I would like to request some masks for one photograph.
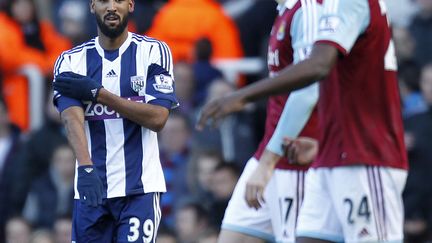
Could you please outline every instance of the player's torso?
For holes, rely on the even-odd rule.
[[[153,191],[164,191],[164,180],[160,168],[156,133],[130,120],[123,117],[118,113],[107,106],[97,103],[85,101],[83,106],[85,118],[85,131],[92,160],[96,167],[107,191],[105,196],[109,198],[142,193],[146,190],[144,177],[151,173],[157,177],[154,183],[162,186],[149,185],[148,188],[160,187],[162,189]],[[143,42],[130,35],[127,41],[116,51],[105,51],[93,41],[93,45],[89,45],[86,49],[78,53],[73,53],[70,57],[71,68],[73,72],[86,75],[99,82],[110,92],[121,97],[138,102],[146,102],[146,93],[147,67],[151,64],[144,53],[149,53],[152,44]],[[145,166],[148,171],[143,170]]]
[[[294,52],[291,34],[291,24],[296,14],[302,7],[301,1],[294,0],[292,1],[287,1],[286,6],[283,10],[279,9],[279,13],[273,25],[270,35],[268,50],[268,67],[270,76],[274,76],[283,69],[293,63],[294,56]],[[289,95],[288,93],[283,95],[273,96],[268,99],[267,108],[267,113],[265,127],[265,133],[257,150],[254,156],[260,158],[267,144],[270,140],[275,130],[285,105]],[[312,114],[311,119],[300,134],[303,135],[305,133],[309,135],[316,134],[315,130],[317,126],[316,116]],[[290,165],[286,159],[282,159],[277,163],[277,168],[282,169],[299,169],[304,170],[308,167],[300,166]]]
[[[293,52],[291,36],[291,23],[297,10],[300,8],[300,1],[293,1],[298,2],[293,5],[291,9],[279,7],[278,15],[276,18],[271,30],[269,39],[267,60],[268,68],[271,77],[278,74],[277,73],[287,66],[293,62]]]
[[[350,53],[338,60],[336,66],[327,79],[321,82],[319,109],[321,126],[320,153],[316,166],[337,166],[366,163],[372,165],[389,166],[399,168],[407,168],[407,162],[403,140],[403,130],[400,109],[400,101],[396,76],[397,67],[391,33],[385,13],[385,6],[383,1],[369,0],[370,16],[369,25],[364,33],[359,37]]]

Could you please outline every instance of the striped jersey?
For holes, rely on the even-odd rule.
[[[274,23],[270,36],[268,51],[268,68],[271,76],[275,76],[286,67],[307,57],[315,40],[316,33],[318,28],[318,16],[321,8],[320,4],[321,0],[287,0],[284,5],[278,5],[279,13]],[[269,98],[267,106],[267,115],[264,136],[254,156],[259,159],[265,148],[277,154],[282,155],[281,145],[283,136],[303,136],[316,137],[317,119],[316,112],[313,112],[318,98],[318,86],[315,84],[309,87],[284,95],[273,96]],[[306,166],[291,165],[284,157],[278,163],[276,167],[279,169],[307,170]],[[295,104],[288,107],[284,107],[287,104]],[[283,125],[279,125],[282,121]]]
[[[87,101],[80,101],[66,97],[55,91],[54,96],[54,102],[60,112],[71,106],[81,106],[84,111],[85,119],[84,126],[90,154],[94,164],[106,190],[103,198],[111,198],[151,192],[166,192],[165,182],[160,162],[157,137],[157,133],[123,117],[115,111],[104,105]],[[163,106],[170,109],[178,105],[175,95],[175,88],[173,76],[173,66],[170,50],[166,44],[154,39],[128,32],[128,37],[118,50],[105,50],[100,46],[98,37],[61,54],[54,67],[54,82],[57,75],[63,72],[72,72],[87,76],[99,82],[109,91],[114,94],[129,100]],[[75,199],[80,198],[76,186],[77,177],[75,177]]]

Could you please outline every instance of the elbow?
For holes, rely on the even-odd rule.
[[[321,80],[327,77],[330,73],[333,67],[336,63],[338,58],[338,50],[332,46],[326,45],[318,44],[315,45],[309,58],[311,66],[313,69],[313,75],[315,80]]]
[[[155,132],[160,132],[164,127],[167,121],[168,117],[168,115],[160,117],[154,119],[152,123],[149,127],[149,129]]]
[[[150,127],[150,131],[151,130],[155,132],[160,132],[164,127],[165,123],[156,123],[151,126],[153,127]]]
[[[331,65],[325,61],[323,61],[317,60],[314,64],[313,66],[314,68],[313,72],[314,80],[320,80],[324,79],[330,74],[332,65]]]

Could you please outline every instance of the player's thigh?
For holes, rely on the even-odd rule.
[[[262,243],[266,242],[266,241],[260,238],[259,238],[242,233],[224,229],[222,229],[219,234],[218,239],[218,243]]]
[[[290,243],[295,242],[295,230],[298,216],[304,193],[304,182],[306,171],[276,169],[273,174],[274,180],[272,193],[266,199],[270,209],[271,215],[271,219],[276,242],[281,243]]]
[[[353,166],[349,167],[342,167],[333,169],[331,180],[332,197],[343,227],[345,242],[403,242],[403,212],[402,191],[404,187],[407,175],[406,171],[387,167],[365,166]]]
[[[74,200],[74,204],[72,224],[72,243],[89,243],[108,242],[112,242],[114,235],[114,227],[115,223],[114,221],[105,207],[106,200],[103,205],[96,207],[91,207],[86,205],[78,200]]]
[[[225,212],[224,218],[221,227],[223,231],[235,232],[239,234],[269,241],[273,241],[273,233],[268,205],[265,202],[260,209],[256,210],[248,206],[245,200],[245,193],[246,183],[250,176],[258,165],[258,161],[254,158],[251,158],[247,163],[245,168],[235,188]],[[265,198],[270,193],[267,187],[264,192]],[[224,238],[229,238],[230,236],[236,234],[229,234]],[[218,242],[226,242],[220,240]]]
[[[160,202],[160,193],[148,193],[140,195],[129,196],[126,200],[123,201],[124,204],[119,217],[119,224],[117,230],[117,242],[120,243],[132,242],[139,243],[154,243],[156,238],[161,217]]]
[[[297,221],[296,238],[305,242],[306,239],[313,240],[309,242],[315,242],[314,239],[319,241],[342,242],[343,240],[343,234],[341,224],[338,219],[337,214],[331,199],[327,178],[328,170],[320,168],[316,169],[312,168],[306,174],[304,186],[304,196]]]

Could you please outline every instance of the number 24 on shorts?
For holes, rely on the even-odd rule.
[[[344,200],[344,204],[348,206],[348,210],[347,221],[350,224],[354,224],[355,222],[354,218],[355,216],[358,220],[361,216],[365,218],[367,222],[369,222],[371,213],[369,209],[369,205],[368,203],[367,196],[363,196],[360,201],[361,202],[357,205],[353,200],[349,198],[345,198]]]

